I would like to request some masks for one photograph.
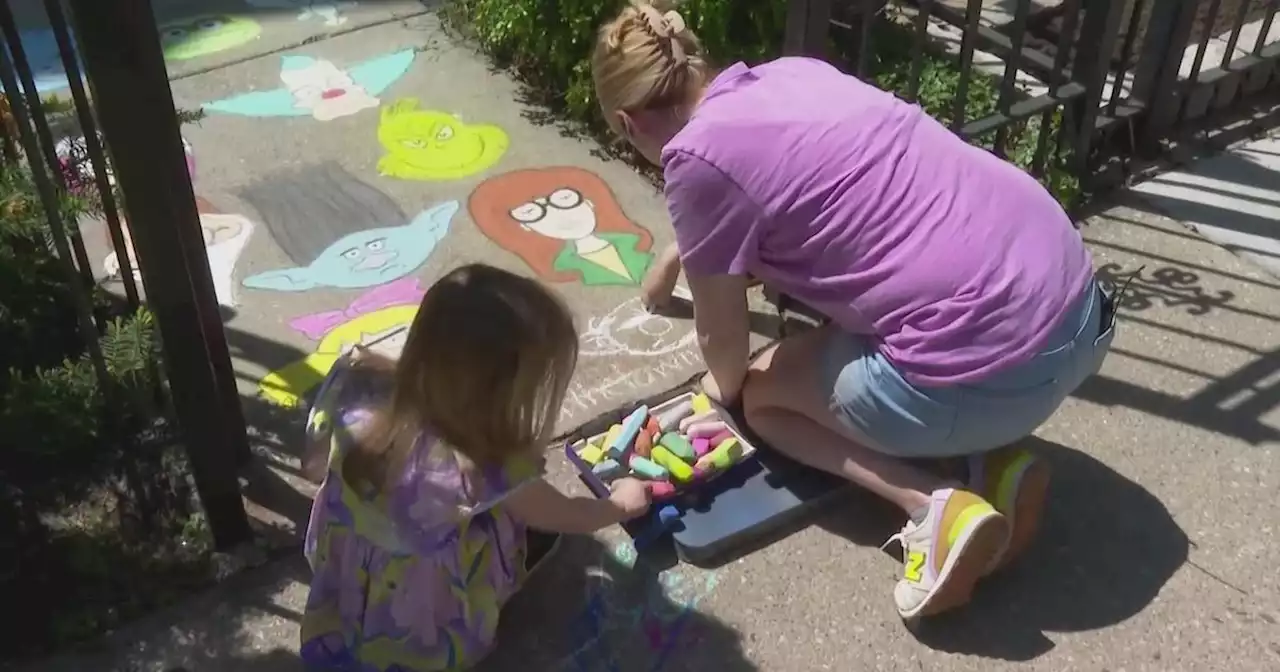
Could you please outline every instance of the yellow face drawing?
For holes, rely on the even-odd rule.
[[[407,98],[383,108],[377,135],[387,154],[380,159],[378,166],[381,175],[414,180],[447,180],[464,178],[493,166],[505,152],[509,144],[508,135],[496,125],[466,124],[453,116],[439,111],[418,109],[418,99]]]

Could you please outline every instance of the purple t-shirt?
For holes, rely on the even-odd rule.
[[[666,196],[682,261],[688,274],[751,274],[827,315],[848,331],[875,336],[882,353],[913,383],[928,386],[978,382],[1037,353],[1092,276],[1092,261],[1081,237],[1055,199],[1027,173],[984,150],[966,143],[918,108],[813,58],[783,58],[752,68],[738,62],[715,78],[688,124],[663,149]]]

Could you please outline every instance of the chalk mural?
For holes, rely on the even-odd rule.
[[[396,280],[417,270],[429,257],[448,230],[452,218],[461,206],[455,201],[442,203],[423,211],[406,224],[407,215],[388,196],[332,163],[306,167],[294,172],[275,175],[241,190],[239,195],[255,209],[275,241],[296,266],[259,273],[243,280],[246,288],[295,292],[321,287],[352,289],[367,288]],[[362,228],[364,223],[384,225],[378,228]]]
[[[419,100],[406,97],[382,108],[377,135],[386,153],[377,163],[381,175],[410,180],[449,180],[463,178],[483,171],[494,165],[508,149],[509,141],[506,132],[494,125],[465,123],[457,116],[434,110],[419,109]]]
[[[160,34],[165,57],[172,60],[187,60],[235,48],[255,39],[261,34],[261,26],[252,19],[228,15],[206,15],[200,17],[161,24],[158,29]]]
[[[550,167],[515,171],[489,178],[479,185],[470,196],[468,206],[472,219],[485,235],[504,249],[520,257],[542,279],[553,282],[579,281],[586,285],[637,285],[653,259],[651,234],[628,218],[605,181],[593,173],[577,167]]]
[[[46,28],[21,30],[20,35],[20,42],[31,70],[33,82],[39,92],[44,93],[60,90],[69,86],[65,70],[52,29]],[[79,61],[79,54],[73,38],[72,47]]]
[[[199,218],[216,295],[220,305],[231,308],[238,306],[233,279],[235,266],[255,227],[251,221],[242,215],[221,213],[211,204],[198,198]],[[122,221],[122,232],[124,236],[129,263],[135,279],[141,282],[141,274],[137,263],[130,232],[126,223]],[[113,251],[103,261],[104,272],[110,277],[119,277],[121,269],[118,253]]]
[[[617,306],[603,317],[591,317],[581,336],[580,356],[654,356],[668,354],[693,345],[696,341],[696,334],[690,321],[681,322],[646,310],[640,297],[633,297]]]
[[[289,322],[292,328],[318,343],[313,353],[270,373],[260,381],[259,392],[268,401],[286,407],[297,407],[306,394],[321,382],[340,357],[359,345],[368,345],[371,351],[393,359],[399,357],[412,322],[425,291],[416,278],[403,278],[366,292],[343,310],[328,311],[299,317]]]
[[[345,24],[348,19],[340,13],[355,6],[357,2],[336,2],[320,0],[246,0],[250,6],[260,9],[298,9],[297,21],[304,21],[312,19],[319,19],[328,27],[335,27]]]
[[[289,55],[282,58],[280,78],[284,86],[273,90],[251,92],[204,104],[203,109],[210,112],[256,117],[311,116],[317,120],[326,121],[351,115],[367,109],[377,108],[380,102],[377,96],[406,73],[416,54],[415,49],[407,49],[377,57],[344,69],[327,60],[297,55]]]
[[[681,640],[696,634],[690,632],[691,616],[700,602],[714,591],[719,581],[719,572],[695,570],[684,565],[677,565],[654,576],[645,576],[640,569],[635,578],[649,582],[640,601],[608,580],[594,582],[588,596],[587,605],[570,626],[570,634],[581,645],[550,669],[570,672],[596,672],[641,669],[657,672],[663,669]],[[636,571],[637,557],[632,544],[628,541],[619,543],[609,552],[614,563],[629,571]],[[643,635],[650,654],[649,660],[621,659],[621,654],[635,651],[621,641]],[[632,577],[620,576],[618,580],[626,580]]]

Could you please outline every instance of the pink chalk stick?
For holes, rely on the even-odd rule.
[[[709,445],[712,447],[718,446],[724,441],[730,438],[735,438],[734,434],[731,431],[727,430],[716,435],[709,440]]]
[[[711,450],[713,445],[719,445],[715,442],[710,441],[706,438],[697,438],[692,441],[692,446],[696,456],[701,457]]]
[[[670,498],[676,494],[676,488],[672,483],[664,481],[653,481],[647,483],[651,498],[655,500],[660,500]]]
[[[710,438],[728,430],[727,426],[724,422],[718,421],[702,423],[695,424],[689,427],[685,433],[690,439],[705,438]]]
[[[692,425],[715,421],[719,418],[718,413],[715,409],[687,417],[682,419],[679,424],[679,428],[682,432],[687,431]]]

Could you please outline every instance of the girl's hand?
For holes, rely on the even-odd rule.
[[[660,310],[666,307],[670,300],[679,278],[681,267],[678,250],[675,244],[670,244],[660,252],[655,261],[646,274],[641,284],[641,299],[646,310],[653,311]]]
[[[648,487],[640,480],[628,477],[619,479],[612,484],[609,499],[621,512],[623,521],[630,520],[643,515],[648,511],[651,499]]]

